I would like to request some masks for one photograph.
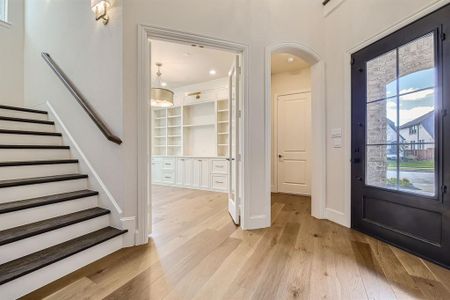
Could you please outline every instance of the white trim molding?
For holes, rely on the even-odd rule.
[[[209,37],[155,26],[139,24],[138,29],[138,97],[137,101],[138,117],[138,213],[136,222],[137,226],[136,239],[136,244],[142,244],[147,243],[148,237],[151,232],[151,165],[150,163],[151,147],[150,108],[148,97],[150,89],[150,67],[151,63],[149,39],[155,39],[178,43],[199,44],[218,49],[230,51],[241,54],[242,59],[241,68],[241,77],[243,81],[243,102],[240,132],[243,138],[241,159],[243,167],[240,184],[241,188],[241,201],[240,205],[241,211],[241,227],[244,229],[252,229],[252,222],[248,216],[249,211],[247,202],[249,190],[245,188],[247,182],[249,182],[247,170],[248,166],[248,162],[246,153],[247,149],[248,134],[247,130],[248,126],[248,113],[247,109],[248,105],[248,46],[233,42],[211,38]]]
[[[351,225],[351,56],[358,51],[383,38],[417,20],[450,3],[450,0],[437,0],[430,4],[427,4],[416,13],[401,20],[395,24],[365,40],[350,48],[344,53],[344,119],[345,123],[344,128],[344,139],[345,143],[344,150],[345,161],[346,163],[344,167],[345,176],[344,191],[344,202],[345,215],[344,219],[349,228]],[[333,211],[329,215],[335,215]]]
[[[292,42],[281,42],[267,46],[265,52],[265,148],[266,166],[265,177],[266,199],[264,199],[266,211],[270,222],[271,192],[272,140],[272,105],[271,82],[271,62],[272,54],[279,52],[289,53],[302,58],[311,65],[311,78],[312,84],[311,88],[312,122],[312,127],[315,133],[312,137],[311,178],[312,216],[321,219],[326,218],[325,208],[326,206],[326,155],[326,104],[325,89],[326,85],[325,78],[325,65],[318,54],[312,49],[301,44]]]

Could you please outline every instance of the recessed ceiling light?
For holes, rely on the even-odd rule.
[[[163,87],[166,87],[167,85],[167,83],[165,82],[161,82],[161,86]]]
[[[289,62],[287,63],[291,63],[294,62],[294,58],[293,57],[289,57],[287,61]]]
[[[217,70],[211,69],[209,72],[210,75],[216,75],[217,72],[215,71]]]

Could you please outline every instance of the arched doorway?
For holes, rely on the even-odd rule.
[[[272,54],[277,53],[287,53],[299,57],[305,61],[310,65],[311,73],[311,126],[313,133],[311,137],[311,215],[320,219],[327,218],[325,209],[326,205],[326,117],[325,90],[325,67],[319,56],[314,50],[297,43],[279,43],[271,45],[266,48],[265,90],[265,131],[266,143],[265,147],[266,161],[266,203],[270,208],[271,200],[271,185],[272,145],[272,128],[271,123],[273,112],[272,107],[271,64]]]

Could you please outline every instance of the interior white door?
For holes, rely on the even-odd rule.
[[[279,96],[277,100],[277,132],[278,170],[278,192],[306,195],[311,195],[311,155],[310,151],[311,147],[311,92],[301,93]]]
[[[229,75],[229,145],[228,158],[229,166],[228,209],[231,216],[235,224],[239,224],[240,220],[240,214],[239,207],[240,203],[239,194],[239,167],[240,163],[239,146],[239,129],[240,107],[240,59],[239,55],[236,55],[235,61],[230,70]]]

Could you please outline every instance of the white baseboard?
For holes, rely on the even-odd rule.
[[[252,216],[244,223],[242,223],[242,229],[245,230],[252,230],[256,229],[267,228],[271,226],[271,221],[269,216],[265,215],[258,215],[256,216]],[[242,221],[242,216],[241,218],[241,223]]]
[[[124,217],[120,219],[120,220],[122,224],[122,229],[125,229],[129,231],[123,236],[123,243],[124,247],[130,247],[136,245],[136,237],[135,233],[136,229],[136,219],[133,215],[133,217]]]
[[[350,222],[349,224],[349,219],[344,213],[330,208],[326,208],[325,211],[325,218],[331,221],[341,225],[345,227],[350,228],[351,226]]]

